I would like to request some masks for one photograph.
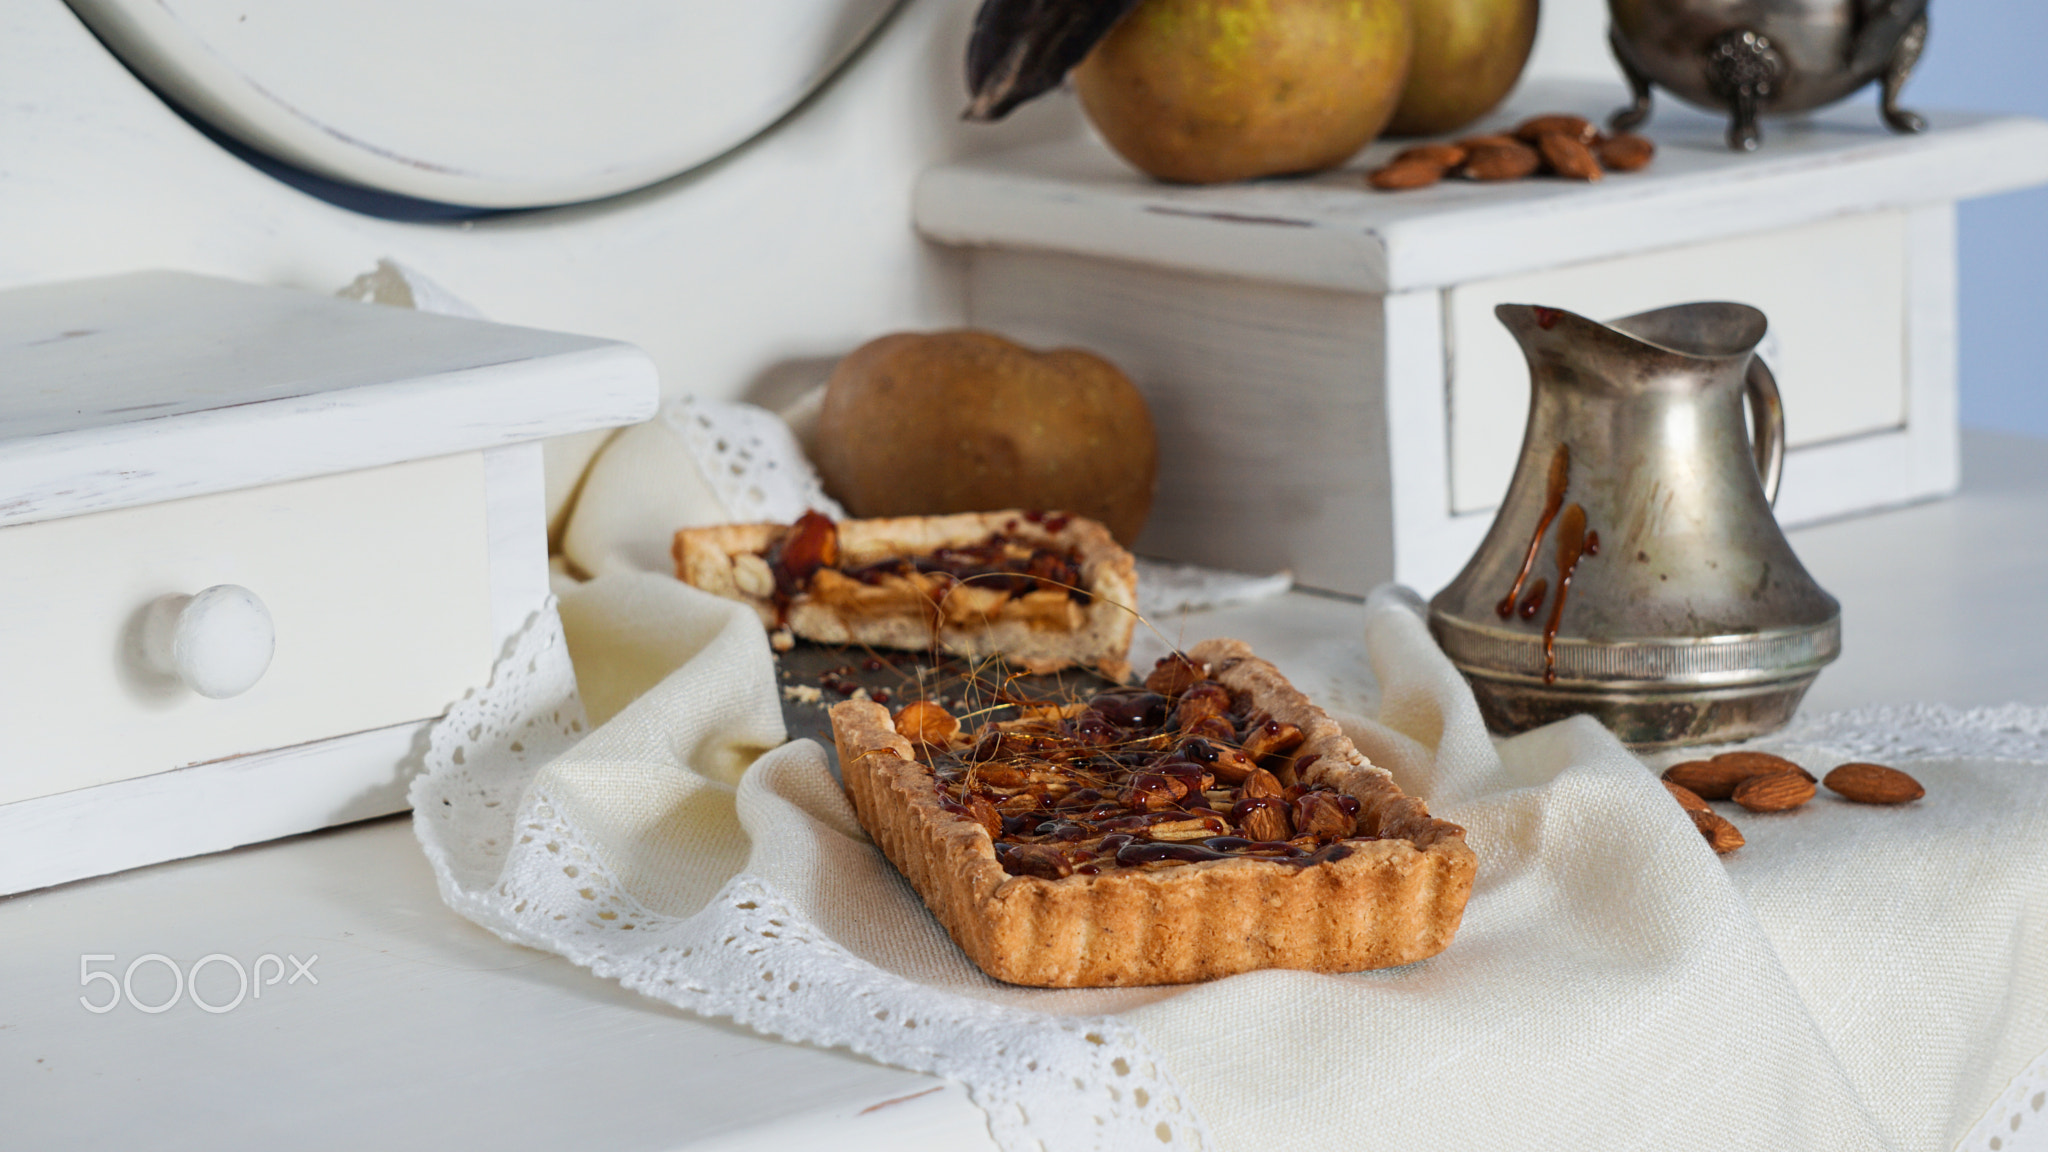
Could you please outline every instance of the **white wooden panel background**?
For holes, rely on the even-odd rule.
[[[156,86],[246,142],[339,180],[459,204],[518,207],[569,202],[630,190],[704,162],[771,123],[830,71],[893,6],[896,0],[616,0],[601,4],[562,4],[552,0],[388,0],[252,5],[235,0],[73,0],[74,9]]]
[[[486,682],[498,647],[492,628],[484,466],[481,453],[468,454],[0,529],[0,571],[7,572],[7,595],[0,598],[0,636],[6,637],[0,722],[7,751],[0,772],[0,804],[437,715],[472,687]],[[230,699],[209,700],[141,667],[133,648],[140,611],[155,598],[225,583],[247,586],[266,603],[278,638],[270,668],[252,689]]]
[[[1000,127],[963,125],[961,65],[973,0],[914,0],[847,73],[773,133],[707,169],[610,201],[462,224],[412,224],[368,218],[315,200],[242,163],[175,115],[106,51],[60,0],[17,0],[0,8],[0,136],[9,146],[0,177],[0,218],[17,222],[0,252],[0,286],[164,266],[332,292],[387,255],[415,267],[499,321],[624,339],[649,351],[661,368],[665,391],[736,397],[789,361],[835,357],[883,331],[957,323],[961,315],[952,262],[916,237],[907,213],[911,184],[926,164],[1079,132],[1078,111],[1065,95],[1027,108]]]
[[[969,254],[968,318],[1041,346],[1074,345],[1094,349],[1122,367],[1147,396],[1163,447],[1156,503],[1136,550],[1145,554],[1248,571],[1290,570],[1307,586],[1361,592],[1393,576],[1389,465],[1380,362],[1384,337],[1377,296],[1276,283],[1202,276],[1056,253],[979,249]]]

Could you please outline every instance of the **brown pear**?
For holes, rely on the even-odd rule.
[[[1397,135],[1439,135],[1457,131],[1494,109],[1515,85],[1530,55],[1538,21],[1539,0],[1411,0],[1414,46],[1407,82],[1387,132]]]
[[[1340,164],[1377,136],[1392,115],[1406,79],[1410,46],[1408,0],[1142,0],[1071,74],[1084,111],[1108,144],[1134,166],[1160,179],[1188,183],[1214,183],[1325,169]]]

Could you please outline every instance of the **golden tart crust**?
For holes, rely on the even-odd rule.
[[[1050,879],[1006,872],[983,825],[942,808],[931,768],[918,761],[883,707],[864,701],[841,702],[831,713],[844,781],[862,824],[971,959],[995,979],[1033,987],[1091,987],[1189,983],[1270,967],[1336,973],[1397,966],[1435,955],[1452,943],[1477,867],[1461,827],[1431,817],[1422,801],[1403,795],[1385,771],[1369,763],[1331,719],[1238,640],[1211,640],[1188,652],[1234,692],[1248,693],[1256,707],[1305,733],[1303,782],[1327,784],[1359,800],[1358,835],[1380,838],[1345,842],[1350,854],[1308,865],[1241,857]]]
[[[823,643],[940,651],[972,658],[997,656],[1029,673],[1046,673],[1080,665],[1116,682],[1130,675],[1126,658],[1136,620],[1135,562],[1100,523],[1082,517],[1007,511],[842,521],[837,524],[838,565],[820,571],[808,588],[779,607],[763,581],[767,571],[758,558],[792,529],[782,524],[723,525],[679,530],[672,547],[678,578],[700,589],[753,605],[767,628],[788,627],[796,636]],[[974,546],[1000,534],[1024,544],[1072,549],[1077,555],[1086,605],[1055,589],[1008,595],[971,581],[946,589],[893,577],[876,586],[857,582],[838,571],[891,559],[928,556],[941,549]]]

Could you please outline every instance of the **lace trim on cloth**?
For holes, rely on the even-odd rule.
[[[1136,1031],[1109,1017],[1057,1017],[943,992],[877,969],[822,934],[764,881],[744,871],[730,880],[703,911],[683,919],[655,914],[635,900],[606,868],[601,855],[543,792],[529,787],[536,771],[580,739],[586,725],[553,602],[514,639],[486,689],[472,692],[430,730],[424,768],[411,789],[416,831],[449,907],[505,939],[557,954],[641,993],[700,1014],[727,1017],[774,1037],[851,1050],[889,1065],[960,1080],[987,1116],[992,1135],[1004,1149],[1214,1148],[1207,1130]]]
[[[2048,1149],[2048,1053],[2044,1053],[2011,1082],[1986,1114],[1956,1146],[1956,1152],[2041,1152]]]
[[[1922,758],[1976,758],[1998,760],[2048,760],[2048,708],[2018,704],[1964,709],[1938,704],[1919,704],[1903,706],[1877,706],[1795,718],[1791,725],[1768,738],[1770,743],[1821,747],[1836,750],[1854,758],[1883,761]]]
[[[1174,613],[1253,602],[1285,593],[1294,586],[1291,571],[1262,576],[1137,557],[1138,593],[1138,611],[1158,623]]]
[[[682,439],[732,523],[791,522],[808,509],[815,509],[837,520],[846,518],[844,510],[824,490],[786,422],[772,412],[746,404],[707,400],[684,394],[663,405],[659,418]]]

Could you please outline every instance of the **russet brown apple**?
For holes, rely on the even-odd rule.
[[[1125,546],[1135,540],[1150,510],[1159,454],[1146,400],[1124,374],[1100,356],[1073,348],[1037,352],[986,331],[960,330],[926,334],[902,333],[881,337],[858,348],[837,365],[826,388],[817,426],[815,460],[827,490],[858,518],[1020,508],[1070,512],[1100,521]]]

